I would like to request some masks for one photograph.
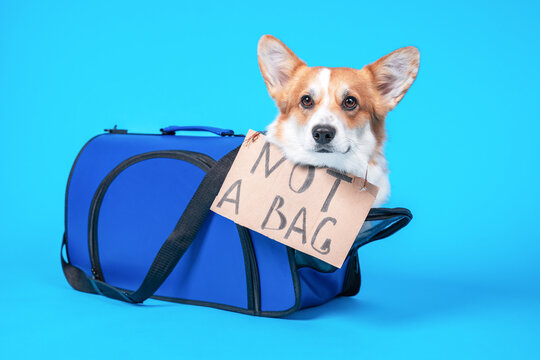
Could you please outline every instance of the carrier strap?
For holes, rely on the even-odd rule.
[[[222,157],[208,172],[198,187],[172,232],[165,241],[158,252],[143,281],[139,288],[133,292],[120,290],[104,282],[89,277],[81,270],[72,265],[64,259],[62,252],[66,242],[66,236],[64,235],[61,253],[61,262],[64,273],[71,286],[82,291],[101,294],[107,297],[131,303],[141,303],[153,295],[168,277],[196,237],[206,218],[213,200],[217,195],[226,176],[238,152],[239,146]]]

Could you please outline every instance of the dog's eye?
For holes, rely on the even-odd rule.
[[[313,99],[308,95],[303,95],[301,99],[301,104],[304,108],[308,109],[313,107]]]
[[[342,105],[345,110],[352,110],[356,108],[357,104],[357,100],[356,98],[352,96],[347,96],[343,101]]]

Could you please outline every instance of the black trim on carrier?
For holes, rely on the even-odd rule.
[[[94,139],[107,134],[99,134],[89,139],[83,146],[77,155],[70,170],[70,171],[66,185],[65,193],[64,212],[64,233],[67,238],[68,210],[68,194],[73,172],[75,168],[75,165],[79,159],[81,155],[86,148],[88,144],[90,144]],[[69,251],[66,245],[66,256],[69,262]]]
[[[291,273],[295,295],[295,304],[289,309],[281,311],[261,311],[257,312],[252,309],[246,309],[225,304],[196,300],[167,297],[156,295],[151,296],[152,299],[167,301],[177,303],[201,306],[210,307],[250,315],[255,315],[267,317],[282,317],[290,314],[300,309],[300,283],[296,269],[296,265],[294,262],[294,255],[291,248],[287,248],[290,262]],[[68,283],[76,290],[83,292],[94,294],[102,294],[94,284],[95,280],[88,277],[84,271],[72,265],[69,261],[64,258],[62,252],[65,247],[67,251],[67,238],[64,232],[60,255],[63,271]],[[116,288],[117,290],[126,291],[126,289]]]
[[[253,310],[255,314],[259,313],[261,309],[260,305],[261,301],[260,294],[260,279],[258,270],[258,266],[249,229],[237,224],[236,223],[244,254],[244,261],[246,268],[246,275],[248,298],[248,308]]]
[[[340,295],[345,296],[352,296],[357,295],[359,291],[361,286],[361,274],[359,265],[358,252],[356,251],[355,253],[350,255],[349,263],[348,263],[345,275],[342,291]]]

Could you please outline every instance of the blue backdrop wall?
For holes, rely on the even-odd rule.
[[[368,356],[380,358],[539,357],[537,342],[540,329],[540,237],[537,229],[540,121],[538,111],[540,4],[536,1],[475,1],[241,2],[185,4],[181,2],[137,2],[1,1],[0,6],[0,144],[1,239],[0,358],[15,358],[140,356],[196,358],[255,357],[262,358]],[[359,295],[300,313],[286,320],[257,318],[218,310],[151,301],[143,308],[73,291],[63,279],[58,257],[62,229],[65,185],[72,162],[82,145],[92,136],[114,125],[136,132],[156,132],[162,126],[202,124],[239,130],[263,129],[277,113],[260,76],[256,58],[256,43],[267,32],[281,39],[310,65],[362,67],[400,46],[413,45],[420,49],[422,58],[418,78],[400,105],[389,116],[387,154],[390,163],[393,195],[390,205],[409,207],[416,218],[400,234],[360,249],[364,285]]]

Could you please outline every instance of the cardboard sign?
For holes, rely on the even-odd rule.
[[[285,158],[278,147],[266,142],[263,135],[250,130],[219,192],[212,205],[211,210],[239,224],[300,251],[306,253],[337,267],[341,267],[375,199],[378,188],[363,179],[338,172],[328,168],[320,168],[295,164]]]

